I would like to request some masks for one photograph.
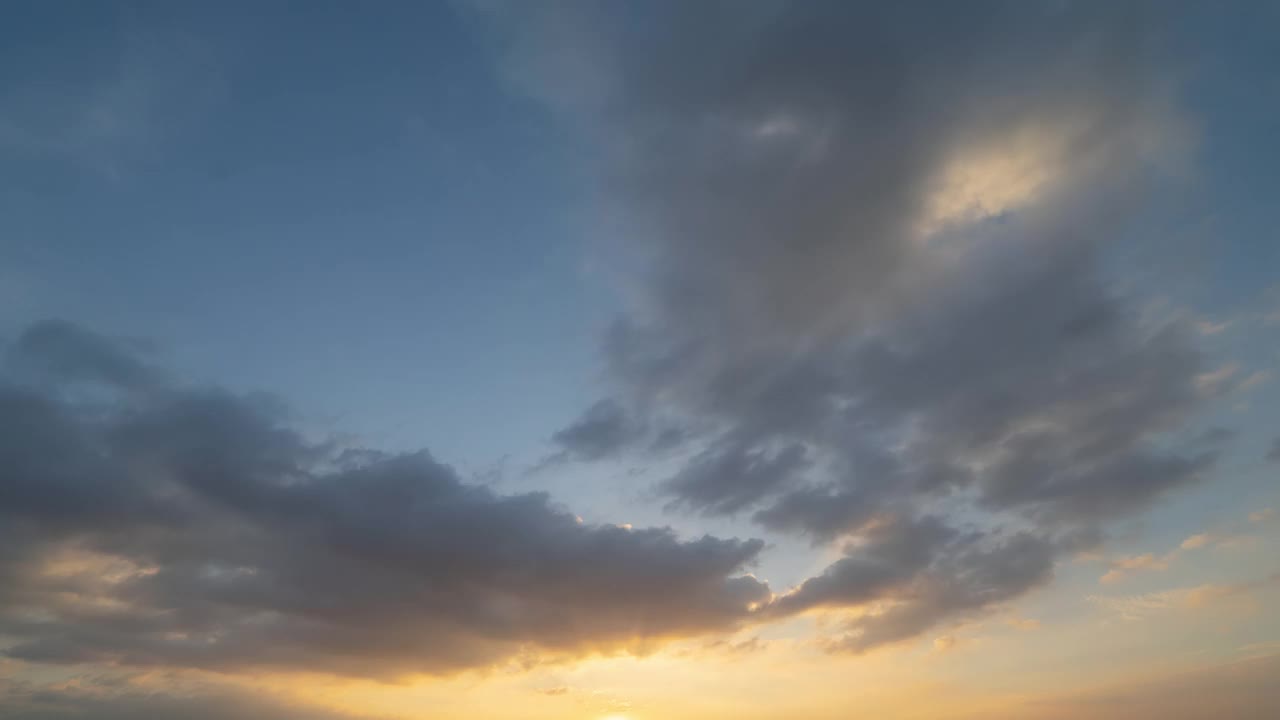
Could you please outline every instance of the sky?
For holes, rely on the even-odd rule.
[[[939,718],[1264,719],[1280,712],[1280,222],[1278,5],[1266,2],[499,2],[13,2],[0,25],[0,720],[242,720]]]

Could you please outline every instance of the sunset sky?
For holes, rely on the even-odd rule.
[[[1280,718],[1280,16],[1278,2],[852,2],[460,0],[456,2],[1,2],[0,7],[0,720],[274,720],[1257,719]]]

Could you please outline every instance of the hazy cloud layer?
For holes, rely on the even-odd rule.
[[[1154,678],[1146,677],[1135,682],[1121,683],[1070,694],[1056,693],[1024,702],[1004,713],[985,712],[965,717],[984,718],[1017,718],[1034,717],[1049,720],[1067,720],[1084,717],[1106,720],[1156,719],[1163,720],[1199,720],[1203,718],[1224,717],[1258,720],[1274,717],[1280,705],[1280,689],[1273,680],[1280,671],[1280,656],[1270,655],[1238,660],[1221,665]]]
[[[904,3],[876,7],[844,2],[652,4],[607,15],[592,3],[508,10],[494,14],[516,81],[598,142],[607,242],[642,269],[632,303],[603,339],[613,396],[553,438],[565,454],[582,459],[645,455],[655,418],[687,430],[663,450],[685,456],[685,466],[656,487],[677,509],[752,517],[767,529],[806,535],[816,543],[854,537],[848,556],[779,601],[776,609],[889,603],[892,610],[860,620],[839,643],[859,651],[1005,601],[1048,579],[1058,553],[1097,541],[1108,522],[1144,509],[1163,494],[1205,475],[1223,439],[1178,450],[1163,440],[1233,380],[1204,365],[1190,322],[1152,319],[1110,273],[1108,253],[1123,240],[1149,191],[1182,163],[1183,138],[1158,17],[1142,4]]]
[[[264,717],[273,720],[357,720],[360,716],[292,704],[246,692],[204,687],[185,690],[158,690],[153,687],[130,685],[127,681],[107,676],[79,676],[66,683],[37,683],[0,680],[0,720],[259,720]]]
[[[585,524],[541,494],[505,495],[462,483],[451,469],[423,453],[393,456],[311,442],[289,426],[278,405],[266,399],[168,383],[120,342],[60,322],[31,327],[9,350],[0,393],[0,626],[5,656],[30,661],[228,669],[271,667],[369,674],[451,671],[511,659],[527,651],[552,655],[634,648],[664,637],[728,629],[747,621],[771,597],[767,586],[742,572],[762,550],[760,540],[679,539],[668,530]]]

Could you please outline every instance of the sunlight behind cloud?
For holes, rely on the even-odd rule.
[[[946,165],[935,182],[937,187],[916,230],[918,240],[926,241],[949,225],[979,221],[1015,210],[1031,202],[1060,168],[1060,160],[1071,134],[1065,129],[1038,127],[1024,129],[995,143],[973,147],[962,147],[953,160]]]

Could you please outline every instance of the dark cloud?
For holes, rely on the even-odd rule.
[[[390,455],[313,443],[286,424],[277,402],[216,390],[139,381],[138,373],[102,370],[136,367],[126,347],[69,326],[59,326],[61,336],[94,340],[90,345],[58,344],[58,352],[34,353],[27,333],[17,347],[29,359],[51,357],[45,384],[0,381],[0,635],[8,638],[4,654],[27,661],[232,669],[259,667],[377,675],[416,672],[445,672],[503,661],[529,651],[551,656],[628,648],[667,637],[731,629],[749,620],[771,598],[767,586],[742,572],[759,555],[761,542],[714,539],[681,540],[667,529],[636,529],[583,523],[541,494],[503,495],[465,483],[426,453]],[[65,393],[72,382],[104,385],[103,392]],[[90,356],[70,363],[65,356],[83,350]]]
[[[604,336],[604,355],[614,386],[607,416],[640,428],[655,415],[698,430],[674,444],[686,464],[656,486],[672,507],[712,514],[749,513],[762,526],[827,542],[849,535],[862,544],[773,607],[780,614],[821,606],[889,603],[838,643],[857,650],[911,636],[939,620],[981,611],[1047,580],[1058,552],[1101,535],[1108,521],[1140,511],[1168,492],[1204,477],[1222,442],[1167,443],[1214,393],[1191,326],[1180,320],[1156,321],[1142,311],[1142,300],[1115,281],[1112,248],[1123,241],[1165,167],[1181,157],[1183,124],[1176,108],[1161,15],[1144,4],[930,3],[753,3],[652,3],[606,15],[595,4],[562,4],[498,18],[521,83],[596,140],[609,227],[621,227],[623,257],[642,268],[638,296]],[[604,437],[579,458],[599,459],[636,448],[597,406],[564,433]],[[980,531],[948,530],[973,522]]]
[[[1266,456],[1266,459],[1272,462],[1280,462],[1280,438],[1276,438],[1273,442]]]

